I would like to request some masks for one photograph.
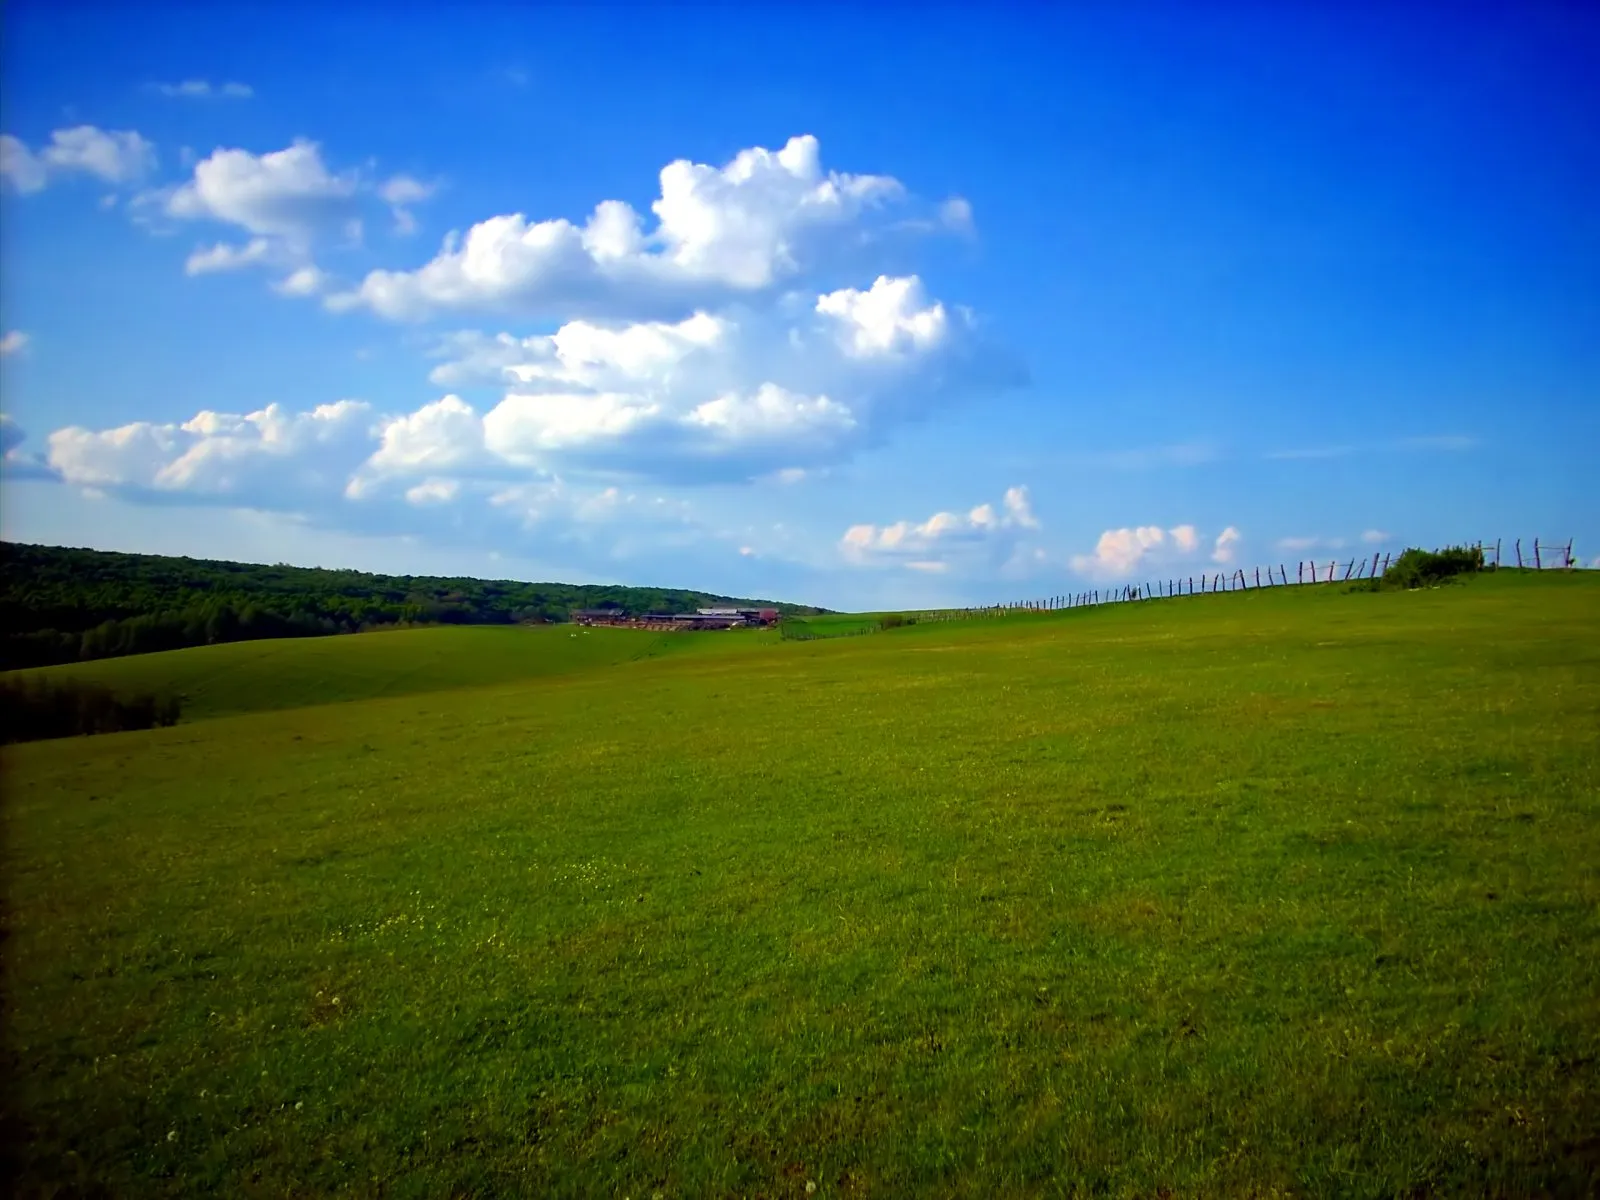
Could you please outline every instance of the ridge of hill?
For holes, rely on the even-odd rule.
[[[773,606],[786,615],[827,612],[815,607],[685,589],[491,580],[468,577],[394,576],[362,572],[135,554],[0,542],[0,669],[30,667],[227,642],[343,633],[399,624],[492,625],[566,622],[577,608],[621,607],[630,610],[678,610],[716,604]]]

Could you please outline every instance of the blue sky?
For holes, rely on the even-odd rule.
[[[1600,18],[1580,4],[1499,13],[1144,6],[833,9],[470,8],[445,11],[54,8],[17,2],[5,9],[0,304],[5,450],[0,528],[7,539],[380,570],[690,586],[852,607],[987,601],[1453,540],[1574,537],[1586,562],[1600,552],[1595,466],[1600,418]]]

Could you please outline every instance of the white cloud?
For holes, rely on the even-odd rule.
[[[1005,519],[1022,528],[1035,529],[1040,528],[1040,523],[1031,508],[1031,504],[1027,488],[1023,486],[1014,486],[1006,490],[1003,499],[1003,504],[1007,515]]]
[[[841,460],[955,395],[1005,386],[1015,378],[1009,363],[980,344],[967,318],[926,299],[915,277],[878,279],[868,292],[835,293],[758,312],[733,308],[717,316],[701,311],[681,321],[610,325],[581,320],[569,322],[550,335],[525,338],[465,332],[446,337],[436,352],[450,357],[430,377],[446,388],[498,383],[507,393],[485,418],[489,449],[503,458],[556,470],[574,467],[623,471],[681,482],[691,477],[737,479],[822,467]]]
[[[1039,529],[1039,522],[1033,514],[1025,486],[1007,489],[1000,513],[991,504],[980,504],[963,515],[942,510],[919,524],[903,520],[889,525],[858,524],[850,527],[838,542],[843,561],[856,566],[894,566],[925,572],[944,572],[955,566],[970,566],[982,561],[1000,563],[1014,554],[1023,530]]]
[[[459,480],[430,478],[408,489],[405,493],[406,500],[414,505],[446,504],[454,501],[460,494],[461,486]]]
[[[12,479],[54,479],[57,475],[38,455],[22,451],[20,447],[26,440],[26,433],[8,414],[0,413],[0,465],[6,476]]]
[[[454,395],[448,395],[408,415],[392,419],[382,424],[379,447],[365,465],[368,471],[377,474],[437,474],[470,467],[482,459],[484,452],[483,423],[471,405]]]
[[[207,220],[236,226],[298,258],[308,253],[314,238],[335,228],[347,230],[358,217],[360,179],[354,172],[332,173],[323,162],[318,144],[301,138],[285,149],[257,156],[243,149],[218,149],[195,165],[192,178],[165,196],[165,213],[182,220]]]
[[[23,331],[14,329],[6,332],[0,338],[0,358],[8,357],[23,353],[27,348],[30,342],[30,335]]]
[[[1092,554],[1071,556],[1070,565],[1075,572],[1095,578],[1112,579],[1129,577],[1141,568],[1170,566],[1193,560],[1201,549],[1201,535],[1193,524],[1183,524],[1167,529],[1153,525],[1105,530],[1100,537]],[[1231,561],[1231,547],[1240,539],[1239,531],[1230,525],[1216,539],[1212,556],[1216,562]]]
[[[1165,532],[1159,525],[1105,530],[1098,540],[1093,554],[1072,556],[1071,563],[1074,570],[1082,574],[1111,577],[1127,575],[1142,562],[1149,552],[1163,546],[1168,538]]]
[[[42,190],[53,176],[72,174],[88,175],[113,185],[130,185],[138,182],[156,166],[154,145],[136,131],[105,131],[89,124],[53,131],[50,143],[36,153],[20,140],[10,135],[0,135],[0,176],[21,194]]]
[[[218,98],[229,99],[247,99],[253,96],[253,89],[248,85],[232,81],[216,86],[203,79],[191,79],[176,83],[157,83],[150,85],[150,90],[169,98],[206,99]]]
[[[1361,535],[1361,542],[1371,545],[1380,544],[1391,540],[1392,535],[1385,531],[1374,529],[1367,529]]]
[[[46,186],[48,175],[47,167],[20,139],[8,134],[0,134],[0,178],[19,193],[26,194],[37,192]]]
[[[275,291],[282,295],[294,297],[303,297],[317,294],[328,286],[328,275],[314,265],[306,265],[296,269],[273,286]]]
[[[956,232],[967,233],[973,229],[973,212],[971,204],[964,197],[954,196],[948,199],[940,206],[939,215],[941,222],[949,229]]]
[[[855,239],[851,228],[870,210],[905,193],[901,184],[890,177],[823,171],[815,137],[793,137],[781,150],[745,149],[720,168],[679,159],[660,171],[660,197],[651,205],[657,224],[646,232],[639,213],[621,200],[602,200],[582,226],[562,218],[531,221],[522,213],[496,216],[474,225],[464,237],[450,236],[434,259],[415,271],[373,271],[356,290],[328,299],[335,310],[363,306],[394,320],[418,319],[443,311],[489,311],[555,315],[640,315],[666,307],[687,310],[721,296],[757,293],[803,273],[823,252],[829,239]]]
[[[266,238],[256,238],[243,245],[217,243],[209,247],[196,249],[185,262],[185,273],[191,276],[236,270],[269,261],[273,256],[273,243]]]
[[[403,174],[394,176],[379,186],[378,194],[383,201],[390,205],[397,234],[408,235],[414,232],[417,227],[414,215],[411,211],[412,206],[429,199],[437,189],[437,185],[424,183],[412,177]]]
[[[182,425],[139,422],[100,432],[72,426],[50,434],[48,461],[66,482],[99,489],[227,501],[241,506],[293,509],[343,492],[349,472],[370,449],[371,408],[361,401],[346,400],[294,414],[275,404],[245,415],[203,411]]]
[[[1211,557],[1213,562],[1220,564],[1228,564],[1234,561],[1236,552],[1235,547],[1242,538],[1240,531],[1236,527],[1228,526],[1216,539]]]
[[[920,280],[916,276],[894,279],[880,276],[867,293],[848,287],[819,297],[816,303],[817,312],[838,322],[840,340],[847,353],[855,357],[912,353],[937,345],[947,334],[946,312],[942,304],[928,304]]]

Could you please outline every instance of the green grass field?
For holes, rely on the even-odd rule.
[[[105,659],[14,674],[22,676],[100,684],[120,693],[155,692],[183,697],[183,718],[191,720],[251,712],[399,696],[499,683],[516,682],[595,669],[667,654],[707,650],[707,645],[677,636],[607,628],[560,626],[465,626],[386,631],[363,635],[237,642],[157,654]],[[775,640],[776,634],[739,630],[722,636],[718,649],[730,649],[729,637],[743,639],[738,645]]]
[[[1600,1189],[1600,576],[1501,576],[1417,593],[1349,594],[1337,586],[1189,598],[784,644],[767,635],[681,635],[667,648],[631,631],[437,630],[188,651],[68,669],[180,685],[198,719],[167,729],[5,748],[5,1139],[23,1195],[1054,1196],[1586,1196]]]

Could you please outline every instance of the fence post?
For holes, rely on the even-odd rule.
[[[1575,561],[1572,554],[1573,539],[1569,538],[1564,555],[1564,568],[1570,570],[1575,566]]]
[[[1536,537],[1533,544],[1536,570],[1542,570],[1542,563],[1540,543],[1538,538]]]
[[[1517,538],[1515,544],[1515,550],[1517,562],[1517,566],[1519,570],[1523,568],[1523,561],[1520,548],[1520,538]]]
[[[1496,568],[1500,567],[1501,557],[1501,539],[1497,538],[1496,544],[1495,563]]]

